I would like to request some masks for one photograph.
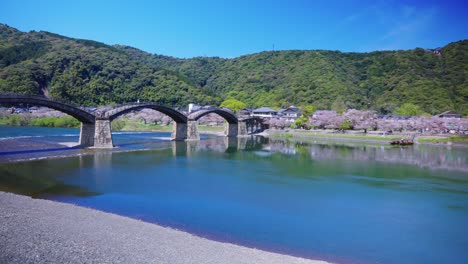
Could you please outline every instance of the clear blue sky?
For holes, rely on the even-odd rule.
[[[175,0],[135,0],[131,1],[117,0],[112,1],[96,0],[57,1],[45,0],[0,0],[0,22],[24,31],[37,30],[44,30],[75,38],[91,39],[109,44],[120,44],[132,46],[148,52],[184,58],[199,56],[217,56],[230,58],[273,49],[273,44],[276,50],[305,49],[321,49],[364,52],[378,50],[411,49],[416,47],[431,48],[442,46],[448,43],[468,38],[468,0],[383,1],[287,0],[280,1],[274,0],[234,0],[230,1],[216,0],[183,1]]]

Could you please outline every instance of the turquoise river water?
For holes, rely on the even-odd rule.
[[[237,139],[230,139],[205,135],[200,142],[170,142],[168,133],[114,133],[114,142],[119,147],[112,150],[91,150],[66,147],[60,142],[78,142],[78,129],[25,128],[0,126],[0,190],[90,207],[186,231],[204,237],[291,255],[342,263],[466,263],[468,256],[468,148],[429,146],[395,147],[388,145],[371,145],[324,142],[293,142],[256,137]]]

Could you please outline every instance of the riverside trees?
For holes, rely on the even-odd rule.
[[[443,118],[427,116],[414,116],[410,117],[394,116],[378,116],[376,112],[372,111],[363,111],[351,109],[345,112],[341,115],[333,111],[316,111],[313,116],[309,117],[310,126],[314,128],[325,129],[349,129],[369,131],[373,130],[388,131],[413,131],[423,133],[435,134],[452,133],[468,133],[468,119],[464,118]]]

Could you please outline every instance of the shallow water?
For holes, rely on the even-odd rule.
[[[232,139],[205,137],[201,142],[167,142],[168,133],[125,133],[115,135],[114,139],[119,148],[112,151],[91,151],[80,149],[65,149],[58,151],[63,155],[81,155],[67,158],[0,163],[0,190],[9,191],[86,206],[172,227],[213,239],[294,255],[343,263],[465,263],[468,256],[468,171],[467,149],[422,146],[406,147],[348,145],[328,143],[309,144],[270,140],[259,137],[248,139]],[[31,130],[24,128],[23,134],[43,135],[40,140],[52,145],[61,141],[52,135],[71,132],[46,129]],[[8,153],[0,148],[0,160],[27,159],[28,155],[47,155],[51,152]],[[5,137],[12,128],[0,127],[0,136]]]

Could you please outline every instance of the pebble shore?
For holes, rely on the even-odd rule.
[[[303,259],[206,239],[195,236],[188,233],[117,215],[64,203],[32,198],[4,192],[0,192],[0,263],[172,263],[265,263],[272,264],[279,263],[304,263],[325,264],[328,262]]]

